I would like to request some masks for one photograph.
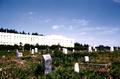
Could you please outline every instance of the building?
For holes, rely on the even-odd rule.
[[[20,34],[8,33],[0,32],[0,45],[16,45],[14,44],[20,45],[20,43],[23,45],[27,44],[36,45],[36,44],[43,45],[49,45],[47,46],[56,45],[60,45],[64,47],[74,47],[74,39],[71,39],[63,36],[57,35],[50,35],[44,36],[32,35]]]

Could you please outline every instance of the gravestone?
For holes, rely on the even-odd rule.
[[[85,62],[89,62],[89,56],[85,56],[84,59],[85,57]]]
[[[23,57],[23,53],[21,52],[19,52],[18,55],[18,57]]]
[[[80,64],[76,63],[74,65],[74,71],[78,73],[79,73],[79,65]]]
[[[5,58],[7,56],[3,55],[2,58]]]
[[[75,52],[74,48],[73,51],[74,52]]]
[[[61,50],[60,46],[59,48],[59,52]]]
[[[35,48],[35,53],[38,53],[38,48]]]
[[[97,48],[93,49],[96,51],[94,52],[97,52]]]
[[[97,50],[96,46],[93,46],[94,51],[97,52]]]
[[[110,52],[113,52],[114,51],[114,47],[110,47]]]
[[[10,52],[10,50],[7,51]]]
[[[31,51],[31,54],[34,54],[35,50],[33,48]]]
[[[90,45],[88,48],[88,52],[92,52],[92,47]]]
[[[23,57],[23,53],[18,51],[17,49],[16,53],[16,57],[19,58]]]
[[[63,52],[64,54],[68,54],[68,52],[67,48],[63,48]]]
[[[45,54],[43,55],[44,67],[44,73],[47,74],[51,72],[52,70],[52,59],[50,54]]]

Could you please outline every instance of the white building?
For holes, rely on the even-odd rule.
[[[74,39],[71,39],[63,36],[57,35],[50,35],[44,36],[30,35],[20,34],[8,33],[0,32],[0,45],[16,45],[14,44],[20,45],[21,42],[23,46],[24,45],[26,44],[37,45],[35,44],[44,45],[48,45],[49,46],[54,45],[58,45],[58,44],[64,47],[74,47]]]

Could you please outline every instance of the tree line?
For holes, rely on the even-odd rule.
[[[12,33],[19,34],[26,34],[30,35],[29,31],[28,33],[27,33],[23,31],[21,32],[19,32],[14,29],[8,29],[0,28],[0,32]],[[36,35],[43,36],[43,34],[40,34],[36,32],[30,34],[32,35]]]
[[[54,45],[50,46],[46,45],[40,45],[38,44],[34,45],[26,44],[23,46],[21,42],[20,45],[15,45],[17,44],[13,45],[0,45],[0,50],[15,50],[16,49],[23,50],[24,47],[24,50],[28,50],[32,49],[37,48],[40,50],[50,50],[48,49],[53,50],[60,50],[60,48],[65,48],[59,45]],[[89,44],[88,46],[88,44],[84,44],[84,45],[79,43],[75,43],[74,46],[75,47],[66,47],[69,51],[73,51],[74,48],[74,50],[79,52],[80,51],[88,51]],[[110,51],[110,47],[108,46],[100,45],[96,47],[94,48],[96,48],[98,52],[109,52]],[[115,50],[120,50],[120,47],[114,47]]]

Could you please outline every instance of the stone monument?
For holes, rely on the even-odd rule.
[[[85,62],[89,62],[89,56],[85,56],[84,59],[85,57]]]
[[[63,48],[63,52],[64,54],[68,54],[68,52],[67,48]]]
[[[44,67],[44,73],[47,74],[51,72],[52,70],[52,59],[50,54],[45,54],[43,55]]]
[[[79,65],[80,64],[76,63],[74,65],[74,71],[78,73],[79,73]]]

